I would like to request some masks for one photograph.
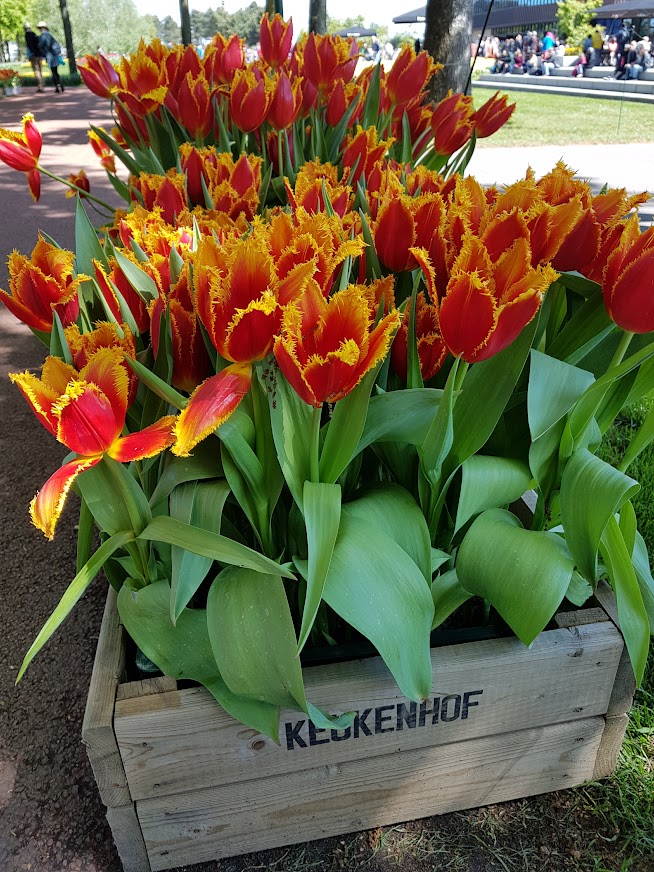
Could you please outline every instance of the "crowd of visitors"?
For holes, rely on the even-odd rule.
[[[562,66],[566,51],[565,41],[559,39],[550,31],[540,38],[535,30],[504,37],[488,36],[480,43],[479,54],[492,61],[490,73],[503,74],[508,73],[538,75],[552,75],[557,68]],[[619,79],[626,78],[637,79],[644,71],[654,67],[651,41],[648,36],[637,40],[633,31],[624,22],[617,33],[606,35],[601,25],[596,25],[588,34],[582,45],[580,54],[573,62],[572,74],[582,76],[595,65],[613,68],[613,73],[604,77]]]

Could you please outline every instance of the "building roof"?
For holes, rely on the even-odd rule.
[[[625,0],[625,2],[612,3],[601,6],[590,12],[598,18],[643,18],[654,17],[654,0]]]
[[[426,18],[426,6],[422,6],[393,18],[393,23],[398,24],[412,24],[425,22]]]

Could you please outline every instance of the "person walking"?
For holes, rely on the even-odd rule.
[[[27,57],[32,67],[37,84],[37,93],[44,93],[44,85],[42,69],[43,56],[40,51],[39,46],[39,38],[28,23],[24,23],[24,33]]]
[[[47,64],[50,68],[56,93],[64,93],[64,87],[59,74],[59,69],[61,54],[61,48],[58,42],[50,32],[45,21],[40,21],[37,26],[40,32],[38,43],[40,52],[45,59]]]

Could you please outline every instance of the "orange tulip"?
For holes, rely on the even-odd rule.
[[[109,147],[94,130],[89,130],[88,135],[89,141],[102,166],[108,173],[116,173],[115,159],[113,153]]]
[[[466,144],[472,136],[475,128],[474,111],[471,97],[450,92],[447,97],[440,101],[434,108],[431,124],[434,137],[434,147],[437,154],[444,156],[452,155]]]
[[[40,176],[38,171],[39,161],[42,145],[42,137],[34,122],[34,116],[28,112],[22,119],[23,129],[22,134],[8,129],[0,128],[0,160],[13,169],[26,173],[30,191],[35,202],[40,198]]]
[[[219,33],[214,36],[210,45],[206,48],[203,60],[205,75],[213,85],[228,85],[232,82],[236,70],[245,68],[244,43],[245,39],[241,39],[235,34],[228,39]]]
[[[392,336],[400,321],[400,314],[395,310],[385,316],[374,326],[376,311],[374,301],[361,286],[352,285],[334,294],[326,305],[317,326],[307,330],[302,314],[296,305],[291,304],[285,310],[281,333],[275,340],[274,353],[281,370],[289,383],[305,402],[317,408],[325,402],[335,402],[347,395],[358,384],[365,374],[386,356]]]
[[[326,100],[325,119],[326,123],[332,127],[337,125],[356,100],[357,104],[350,118],[349,127],[356,125],[362,114],[364,105],[363,93],[360,86],[352,82],[346,84],[339,78],[331,90]]]
[[[268,123],[276,130],[284,130],[292,126],[297,118],[302,106],[301,79],[296,79],[291,83],[286,73],[282,71],[275,75],[273,82],[273,94],[267,118]]]
[[[350,182],[353,186],[357,184],[363,174],[367,179],[373,166],[385,155],[392,143],[392,139],[382,141],[377,139],[377,130],[374,126],[365,130],[359,127],[355,135],[347,137],[342,157],[343,171],[343,178]]]
[[[118,322],[122,321],[120,306],[116,291],[120,293],[128,307],[135,321],[139,334],[147,332],[149,328],[149,319],[146,305],[142,298],[132,287],[115,260],[111,259],[109,263],[110,269],[108,276],[99,262],[94,261],[95,277],[99,288],[110,310]],[[131,259],[130,253],[126,250],[124,254]]]
[[[402,49],[395,59],[386,77],[386,90],[392,103],[397,106],[403,106],[419,98],[431,78],[431,76],[443,68],[441,64],[435,64],[428,52],[422,50],[418,55],[410,45]]]
[[[260,52],[263,59],[273,70],[283,65],[287,60],[290,52],[293,34],[292,17],[286,24],[281,15],[276,14],[271,19],[265,13],[260,20]]]
[[[48,333],[53,329],[54,312],[58,314],[64,327],[74,322],[79,314],[78,288],[85,276],[73,277],[75,256],[72,252],[57,248],[40,237],[29,259],[15,251],[10,254],[8,261],[10,281],[10,294],[0,288],[0,299],[15,316],[32,329]]]
[[[122,363],[128,379],[128,408],[135,399],[138,387],[138,378],[125,361],[125,358],[135,359],[136,355],[135,340],[127,324],[118,325],[111,322],[97,322],[94,329],[83,334],[75,324],[71,325],[65,329],[65,337],[72,355],[74,367],[79,371],[83,369],[95,353],[103,348],[118,349],[122,355]],[[119,328],[122,334],[119,335]]]
[[[301,208],[312,214],[323,211],[325,207],[323,189],[327,192],[327,195],[336,214],[342,217],[346,214],[352,197],[352,190],[349,186],[338,182],[338,169],[330,164],[323,164],[317,159],[313,161],[307,161],[298,172],[294,188],[285,180],[289,203],[294,211]]]
[[[484,138],[490,136],[503,126],[510,118],[515,110],[516,104],[509,105],[507,95],[499,96],[499,90],[485,103],[474,113],[474,128],[478,138]]]
[[[147,47],[142,40],[136,52],[122,60],[120,68],[121,88],[115,95],[120,105],[124,104],[131,114],[138,117],[152,113],[164,103],[168,90],[168,80],[165,60],[169,53],[157,39]]]
[[[98,52],[95,56],[87,55],[77,62],[81,78],[88,89],[98,96],[110,100],[120,87],[120,77],[118,72],[110,61]]]
[[[537,313],[545,291],[559,275],[548,266],[532,269],[529,243],[525,235],[501,243],[498,237],[487,236],[485,240],[470,234],[464,238],[462,248],[453,264],[446,292],[439,306],[439,321],[443,339],[450,352],[470,363],[486,360],[510,345]]]
[[[382,263],[393,272],[400,272],[416,268],[418,264],[414,253],[415,248],[425,249],[432,261],[434,266],[440,274],[445,266],[445,207],[442,197],[438,194],[422,194],[415,198],[402,194],[391,194],[385,200],[379,211],[377,219],[373,227],[373,235],[376,251]]]
[[[437,306],[427,303],[424,293],[417,294],[416,306],[415,331],[419,363],[422,379],[426,381],[433,377],[440,368],[447,354],[447,349],[440,334]],[[407,361],[408,329],[411,312],[411,300],[407,304],[401,324],[391,346],[391,363],[398,376],[405,381],[407,377]]]
[[[607,311],[612,320],[625,331],[638,334],[651,332],[654,328],[654,228],[650,227],[643,233],[637,234],[635,219],[632,227],[626,228],[618,245],[608,259],[603,278],[603,293]]]
[[[311,32],[308,37],[304,46],[303,59],[303,74],[314,86],[320,92],[330,89],[337,80],[341,79],[345,83],[350,82],[354,74],[358,57],[358,50],[355,40],[329,35],[322,36]]]
[[[143,199],[143,207],[151,212],[157,206],[161,211],[161,215],[168,224],[174,225],[176,218],[187,206],[184,176],[171,170],[166,176],[142,173],[137,177],[130,177],[130,186],[138,191]],[[137,196],[132,194],[134,200]]]
[[[104,347],[94,354],[80,373],[54,356],[47,358],[40,378],[28,372],[10,375],[11,380],[17,385],[38,419],[58,440],[76,455],[53,474],[34,498],[30,506],[31,521],[51,540],[73,481],[80,473],[97,464],[106,455],[120,462],[128,462],[154,456],[171,444],[174,416],[165,417],[142,431],[125,436],[121,435],[126,417],[129,387],[121,350]]]
[[[236,70],[229,96],[230,115],[234,123],[242,132],[247,133],[260,128],[267,116],[273,94],[270,80],[262,78],[258,80],[252,69]]]

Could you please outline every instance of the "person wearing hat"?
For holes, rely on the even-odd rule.
[[[39,50],[46,61],[51,70],[52,78],[57,93],[64,91],[64,87],[61,81],[58,68],[60,63],[61,52],[61,48],[58,42],[50,32],[45,21],[40,21],[37,26],[40,32],[39,41],[38,39]]]
[[[29,23],[24,23],[24,32],[26,47],[26,52],[34,73],[37,84],[37,92],[44,93],[44,86],[42,70],[43,55],[41,53],[39,47],[39,38],[31,28]]]

